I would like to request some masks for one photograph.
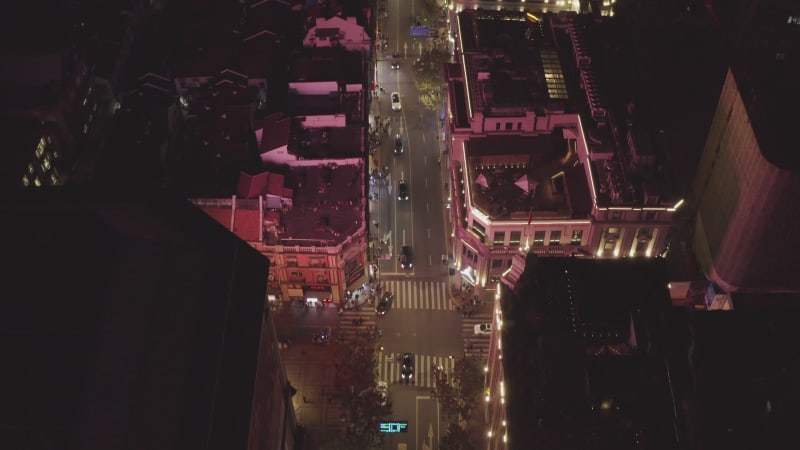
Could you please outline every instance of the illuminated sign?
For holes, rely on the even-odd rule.
[[[410,33],[411,37],[428,37],[430,32],[428,26],[411,26],[410,29]]]
[[[362,265],[354,272],[348,276],[347,281],[348,285],[359,279],[360,277],[364,275],[364,266]]]
[[[330,286],[324,285],[319,285],[315,284],[313,285],[303,285],[303,289],[306,290],[313,291],[330,292]]]
[[[380,432],[385,433],[390,433],[407,432],[408,422],[406,421],[399,421],[397,422],[384,422],[380,423]]]

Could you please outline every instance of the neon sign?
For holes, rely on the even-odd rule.
[[[406,421],[400,421],[396,422],[380,422],[380,432],[385,433],[390,433],[407,432],[408,422]]]

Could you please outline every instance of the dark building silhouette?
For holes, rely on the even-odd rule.
[[[800,100],[800,89],[797,82],[800,77],[800,3],[788,1],[738,1],[734,2],[714,2],[713,12],[732,51],[731,61],[694,181],[697,216],[695,231],[695,249],[701,266],[709,279],[727,291],[774,292],[800,291],[800,279],[794,274],[798,261],[796,249],[800,247],[799,223],[796,212],[800,206],[800,154],[796,149],[794,132],[796,117],[792,112]]]
[[[292,390],[281,365],[273,324],[265,303],[269,260],[186,201],[90,193],[63,186],[59,191],[44,190],[28,191],[20,201],[7,202],[0,208],[4,270],[0,287],[0,370],[4,377],[0,393],[0,441],[5,449],[292,449],[296,425],[291,400]]]
[[[673,407],[674,397],[666,348],[669,338],[665,333],[663,315],[670,307],[662,260],[555,258],[528,254],[523,272],[512,290],[495,297],[495,329],[488,354],[486,398],[490,448],[525,449],[534,448],[557,449],[678,449],[683,441],[679,413]]]

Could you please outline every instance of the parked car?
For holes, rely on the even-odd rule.
[[[490,323],[483,323],[479,324],[474,325],[474,334],[479,335],[484,335],[491,334],[492,330],[492,324]]]
[[[414,363],[413,356],[411,353],[404,353],[401,359],[401,376],[402,380],[413,384],[414,367]]]
[[[400,180],[398,183],[398,200],[408,200],[409,196],[408,185],[406,180]]]
[[[400,111],[402,107],[401,104],[400,96],[398,92],[392,92],[391,95],[391,107],[393,111]]]
[[[401,268],[405,269],[409,269],[413,268],[413,259],[411,249],[411,247],[406,245],[401,248],[401,253],[399,257]]]

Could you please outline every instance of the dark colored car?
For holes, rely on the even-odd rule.
[[[413,261],[412,254],[410,246],[402,246],[401,253],[399,257],[401,268],[406,269],[411,269],[413,266]]]
[[[387,292],[383,294],[375,309],[377,315],[385,315],[388,311],[394,298],[394,296],[391,292]]]
[[[391,68],[396,70],[400,68],[400,62],[397,60],[393,60],[391,63]]]
[[[400,135],[399,134],[395,136],[394,149],[394,153],[395,155],[399,155],[403,153],[404,151],[404,147],[402,139]]]
[[[398,184],[398,200],[408,200],[409,198],[408,185],[406,181],[407,180],[400,180]]]
[[[403,353],[401,360],[402,367],[401,368],[401,376],[402,380],[413,384],[414,368],[414,361],[412,353]]]

